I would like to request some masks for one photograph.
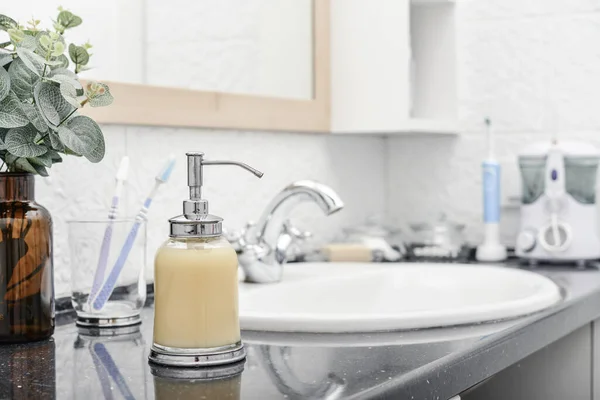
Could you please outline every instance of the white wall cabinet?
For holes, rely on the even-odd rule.
[[[354,134],[383,134],[387,135],[413,133],[450,134],[458,133],[456,110],[457,106],[454,3],[442,0],[371,0],[332,0],[331,17],[332,111],[331,128],[333,133]]]

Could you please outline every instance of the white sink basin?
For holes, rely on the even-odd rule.
[[[415,263],[380,264],[344,263],[301,263],[286,265],[282,282],[273,284],[240,284],[240,321],[242,329],[285,332],[364,332],[426,328],[475,323],[516,317],[542,310],[561,300],[560,288],[551,280],[541,275],[523,270],[495,266],[475,265]]]

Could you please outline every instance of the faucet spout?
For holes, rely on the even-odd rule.
[[[293,182],[285,188],[272,200],[263,213],[256,226],[256,237],[258,242],[262,242],[272,247],[274,246],[281,232],[282,226],[292,210],[299,204],[305,202],[314,202],[321,208],[325,215],[330,215],[340,210],[344,207],[344,203],[337,194],[329,187],[320,183],[308,180]]]
[[[328,186],[313,181],[305,180],[295,182],[285,188],[270,202],[256,225],[249,228],[239,240],[241,244],[241,252],[238,257],[239,262],[244,270],[247,282],[263,283],[278,282],[282,277],[283,265],[287,262],[288,252],[291,244],[302,236],[287,221],[291,212],[299,203],[308,202],[315,202],[327,216],[342,209],[344,205],[339,196]]]

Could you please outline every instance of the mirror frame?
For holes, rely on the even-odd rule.
[[[330,128],[330,0],[313,0],[313,98],[308,100],[279,98],[194,90],[117,82],[107,82],[115,99],[111,106],[100,108],[82,108],[81,113],[90,116],[100,123],[105,124],[203,128],[236,129],[266,131],[307,132],[329,132]]]

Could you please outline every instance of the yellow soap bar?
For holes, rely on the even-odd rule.
[[[373,257],[371,249],[364,245],[360,244],[341,243],[339,244],[330,244],[323,247],[322,251],[326,258],[330,262],[371,262]]]

